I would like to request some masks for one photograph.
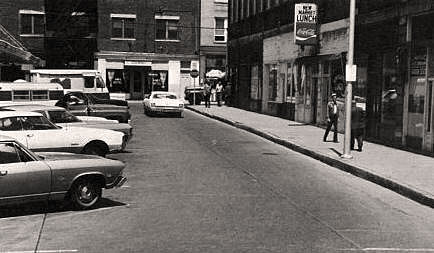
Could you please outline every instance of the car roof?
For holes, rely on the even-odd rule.
[[[15,141],[15,139],[11,137],[3,135],[0,135],[0,141]]]
[[[155,91],[151,92],[151,95],[157,94],[161,94],[174,95],[176,96],[176,94],[172,92],[162,91]]]
[[[60,110],[64,111],[65,109],[61,107],[55,106],[46,105],[32,104],[23,104],[19,105],[12,105],[4,106],[0,107],[1,108],[7,109],[11,109],[17,111],[28,111],[43,110],[47,111]]]
[[[34,112],[18,111],[0,111],[0,118],[14,117],[19,116],[42,116],[42,114]]]

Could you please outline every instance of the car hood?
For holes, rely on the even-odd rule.
[[[108,104],[122,106],[128,106],[128,102],[123,100],[109,99],[94,99],[93,103],[94,102],[96,104]]]
[[[71,153],[55,152],[37,152],[35,153],[43,159],[43,160],[50,161],[66,160],[79,159],[103,159],[102,157],[94,155],[76,154]]]
[[[75,116],[78,118],[83,121],[87,122],[88,123],[92,122],[105,123],[120,123],[116,120],[110,120],[102,117],[88,116]]]

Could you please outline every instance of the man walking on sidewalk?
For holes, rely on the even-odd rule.
[[[365,113],[363,109],[359,107],[357,107],[355,102],[352,103],[351,116],[351,139],[350,144],[351,150],[354,150],[355,142],[357,138],[358,150],[360,152],[362,151],[364,134],[365,126]]]
[[[336,100],[336,92],[331,95],[332,102],[331,100],[327,105],[328,118],[327,119],[327,127],[324,135],[323,140],[325,143],[327,141],[327,137],[331,129],[332,125],[334,126],[334,131],[333,140],[334,142],[338,142],[338,132],[337,134],[338,128],[337,126],[338,122],[338,108]]]
[[[205,106],[206,108],[210,108],[210,100],[211,92],[211,88],[210,84],[206,81],[204,85],[204,94]]]
[[[216,85],[216,97],[218,105],[218,106],[222,106],[221,105],[222,98],[223,86],[220,80],[219,80]]]

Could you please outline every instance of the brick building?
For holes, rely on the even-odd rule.
[[[145,93],[149,93],[153,90],[166,90],[176,92],[179,96],[183,95],[184,87],[190,85],[192,81],[189,73],[192,68],[199,69],[199,0],[146,1],[136,0],[127,1],[111,0],[98,0],[98,28],[97,43],[98,51],[95,55],[95,68],[99,70],[106,79],[106,82],[111,93],[116,93],[127,98],[141,99]]]
[[[26,70],[44,64],[41,60],[45,58],[44,37],[45,13],[44,0],[4,0],[0,2],[0,21],[1,27],[0,36],[0,80],[5,81],[13,81],[17,79],[26,79]]]
[[[206,73],[214,69],[226,72],[226,47],[227,37],[228,17],[227,19],[228,11],[228,0],[201,0],[200,24],[201,28],[200,33],[200,77],[204,78]]]
[[[348,39],[349,13],[349,0],[314,0],[310,1],[278,0],[229,0],[229,23],[228,62],[235,100],[238,107],[278,116],[310,124],[323,125],[326,119],[326,104],[330,94],[334,92],[338,94],[340,107],[340,129],[344,127],[343,100],[345,85],[345,69]],[[429,154],[434,154],[434,138],[433,129],[434,107],[433,99],[434,67],[432,63],[434,42],[434,28],[424,25],[434,21],[434,7],[431,1],[422,1],[371,0],[357,2],[355,62],[358,66],[357,77],[353,92],[357,105],[364,108],[367,114],[366,136],[371,140],[382,143]],[[301,2],[315,3],[318,7],[318,44],[302,46],[294,43],[294,5]]]

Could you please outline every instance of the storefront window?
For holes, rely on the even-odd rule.
[[[109,91],[110,92],[114,92],[129,93],[129,75],[127,75],[126,71],[117,69],[113,70],[114,69],[108,69],[106,78],[107,82],[107,87]]]
[[[250,95],[251,99],[253,99],[257,100],[260,98],[259,89],[259,77],[258,66],[256,65],[251,67],[251,84]]]
[[[345,63],[343,58],[342,58],[331,61],[330,66],[331,64],[332,84],[331,91],[332,93],[336,93],[338,99],[339,98],[344,99],[345,93],[345,78],[344,74],[345,68]]]
[[[286,86],[287,84],[286,91],[286,101],[292,103],[296,102],[295,101],[296,93],[296,86],[294,82],[293,68],[291,63],[288,63],[287,73],[287,77]]]
[[[270,101],[276,101],[277,95],[278,86],[277,88],[278,79],[277,81],[278,75],[277,77],[278,71],[278,69],[276,64],[272,64],[274,65],[270,65],[269,72],[269,97],[268,97]]]
[[[156,77],[152,79],[152,86],[153,86],[152,90],[155,91],[168,91],[168,71],[162,70],[153,71],[156,75]]]

